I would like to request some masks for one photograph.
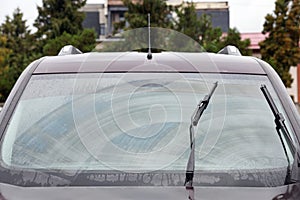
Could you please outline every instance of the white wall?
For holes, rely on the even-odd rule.
[[[291,67],[290,70],[290,74],[292,75],[293,81],[291,88],[287,88],[288,93],[292,96],[294,97],[294,101],[297,103],[299,102],[298,95],[298,91],[297,84],[298,80],[296,79],[298,79],[297,74],[297,67]]]

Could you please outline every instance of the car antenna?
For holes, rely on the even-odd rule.
[[[152,59],[151,44],[150,31],[151,33],[150,26],[150,13],[148,13],[148,50],[147,59],[150,60]]]

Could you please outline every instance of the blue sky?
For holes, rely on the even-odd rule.
[[[236,27],[239,31],[243,33],[254,32],[261,32],[263,28],[264,18],[268,13],[272,13],[275,7],[275,0],[228,0],[230,13],[230,27]],[[27,21],[27,25],[31,26],[37,16],[37,11],[36,6],[42,4],[42,0],[0,0],[0,23],[4,22],[6,14],[11,16],[15,8],[19,7],[24,14],[24,16]],[[105,0],[87,0],[88,3],[97,3],[102,2]],[[203,1],[223,1],[221,0],[200,0]],[[193,0],[194,2],[197,0]]]

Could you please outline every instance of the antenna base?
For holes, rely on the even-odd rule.
[[[152,54],[150,53],[147,54],[147,59],[150,60],[152,59]]]

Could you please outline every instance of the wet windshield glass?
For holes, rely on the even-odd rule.
[[[274,117],[260,89],[260,84],[266,84],[271,92],[281,112],[282,108],[269,82],[265,76],[231,75],[222,75],[190,73],[105,73],[101,74],[77,74],[34,75],[26,88],[7,128],[1,148],[2,162],[7,166],[24,169],[83,170],[117,170],[125,172],[146,172],[158,170],[172,170],[185,171],[190,151],[189,131],[190,117],[198,103],[207,94],[217,80],[218,85],[205,112],[202,116],[195,131],[195,171],[206,171],[224,172],[231,170],[281,170],[280,176],[284,179],[287,164],[287,160],[275,128]],[[289,151],[289,156],[292,163],[293,159]],[[291,127],[287,121],[288,130]]]

